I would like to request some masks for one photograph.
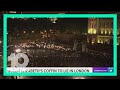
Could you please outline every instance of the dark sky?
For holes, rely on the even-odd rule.
[[[30,19],[26,20],[14,19],[8,19],[8,26],[9,30],[13,30],[16,26],[18,30],[24,29],[29,30],[48,30],[52,29],[57,30],[78,30],[86,32],[87,31],[87,27],[88,19],[71,18],[59,18],[56,22],[55,24],[50,21],[51,20],[45,19]]]
[[[71,18],[67,18],[65,19],[58,19],[57,23],[56,23],[60,29],[61,30],[63,30],[65,28],[69,30],[74,30],[87,31],[87,29],[88,19],[84,19],[74,18],[75,19]]]

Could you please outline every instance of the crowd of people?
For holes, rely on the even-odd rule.
[[[87,48],[89,49],[88,52],[82,52],[79,50],[75,51],[73,50],[73,46],[67,45],[63,43],[61,45],[59,42],[59,44],[55,42],[56,43],[51,43],[35,41],[28,41],[30,42],[15,44],[11,45],[10,44],[8,48],[14,47],[13,50],[19,48],[24,51],[25,51],[28,56],[28,57],[30,61],[27,67],[112,67],[113,65],[113,55],[106,52],[104,52],[104,53],[98,50],[94,47],[90,48],[90,46]],[[10,50],[8,49],[8,51],[12,51]]]
[[[58,44],[59,45],[55,44],[47,44],[44,42],[29,42],[27,43],[21,43],[17,45],[14,45],[15,48],[21,48],[21,52],[22,51],[26,52],[27,55],[30,60],[28,67],[50,67],[48,66],[53,67],[86,67],[86,66],[90,67],[91,65],[91,67],[95,66],[93,67],[100,66],[110,66],[114,65],[112,63],[113,59],[111,55],[106,53],[94,52],[96,51],[92,50],[94,51],[82,52],[78,50],[79,51],[74,51],[72,47],[71,45],[71,47]],[[49,47],[47,46],[50,45]]]

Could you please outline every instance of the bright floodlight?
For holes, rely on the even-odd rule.
[[[14,50],[18,53],[22,51],[19,49]]]

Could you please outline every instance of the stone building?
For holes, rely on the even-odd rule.
[[[87,42],[93,44],[99,43],[104,44],[113,44],[113,33],[114,35],[113,27],[113,19],[111,18],[89,18],[88,21],[88,31]],[[117,34],[117,45],[119,45],[120,43],[120,18],[118,18],[118,23],[117,27],[118,25]]]

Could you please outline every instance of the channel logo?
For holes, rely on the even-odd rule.
[[[113,67],[94,67],[93,70],[93,72],[113,72]]]

